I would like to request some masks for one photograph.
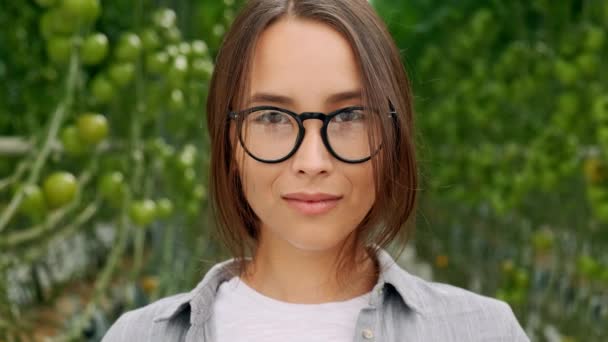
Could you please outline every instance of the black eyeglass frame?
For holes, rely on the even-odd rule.
[[[304,121],[310,119],[316,119],[321,120],[323,124],[320,131],[322,140],[326,148],[332,156],[341,161],[346,163],[353,164],[365,162],[371,159],[382,147],[384,143],[382,141],[378,149],[369,156],[365,158],[354,160],[345,159],[338,155],[332,148],[327,135],[327,128],[330,122],[336,115],[353,110],[363,110],[367,107],[359,106],[351,106],[339,109],[327,114],[322,112],[303,112],[298,114],[290,110],[279,107],[278,106],[258,106],[238,111],[229,111],[228,116],[228,120],[235,120],[237,123],[237,128],[240,144],[250,157],[258,161],[266,163],[279,163],[288,159],[296,153],[300,146],[304,138],[305,132]],[[256,156],[247,149],[243,140],[241,132],[243,120],[238,119],[250,113],[260,110],[275,110],[289,115],[295,119],[298,125],[299,129],[295,144],[291,151],[285,156],[279,159],[271,160],[262,159]],[[397,114],[389,101],[390,111],[387,116],[396,122]]]

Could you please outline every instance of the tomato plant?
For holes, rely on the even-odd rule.
[[[46,211],[46,203],[44,195],[41,189],[36,185],[30,185],[23,188],[24,197],[20,208],[23,213],[29,216],[36,218],[42,218]]]
[[[103,104],[108,103],[114,99],[116,95],[116,90],[114,85],[110,81],[106,75],[100,74],[94,77],[91,83],[91,92],[93,97],[98,103]]]
[[[82,23],[89,24],[95,21],[100,14],[101,6],[99,0],[61,0],[61,9],[67,13],[70,17],[82,22]]]
[[[100,192],[101,196],[108,200],[112,204],[116,206],[120,205],[126,192],[126,182],[124,176],[121,172],[117,171],[112,171],[114,172],[109,172],[103,175],[100,179],[98,187],[98,191]]]
[[[86,151],[86,147],[84,143],[81,139],[79,135],[78,129],[73,125],[68,126],[64,127],[60,135],[62,146],[65,152],[69,155],[73,156],[77,156],[81,155]]]
[[[115,55],[116,59],[125,61],[134,62],[138,58],[140,53],[142,49],[142,43],[140,38],[134,33],[124,33],[119,39],[115,51]]]
[[[103,316],[111,322],[118,309],[139,306],[132,293],[143,290],[148,301],[181,288],[188,288],[199,280],[195,266],[188,263],[181,281],[166,277],[186,261],[208,257],[213,251],[200,248],[201,239],[209,239],[201,228],[206,198],[203,183],[206,179],[208,142],[203,134],[206,91],[219,41],[210,28],[218,21],[225,21],[223,12],[236,4],[230,3],[179,3],[176,9],[193,17],[178,18],[176,10],[148,0],[102,2],[98,0],[37,0],[9,2],[0,5],[0,24],[11,29],[0,32],[0,190],[0,295],[0,339],[26,339],[31,326],[40,327],[41,332],[32,330],[31,335],[76,340],[86,337],[97,341],[105,328],[95,325],[96,317]],[[22,313],[26,311],[36,312],[40,304],[64,301],[66,296],[84,310],[68,309],[55,320]],[[92,295],[84,297],[66,289],[75,281],[86,283]],[[157,280],[154,291],[139,279],[144,274]],[[127,270],[123,259],[133,261]],[[182,242],[189,247],[175,249]]]
[[[133,222],[139,226],[145,227],[151,223],[157,216],[157,206],[155,202],[149,199],[138,201],[133,202],[130,208],[130,217]]]
[[[174,210],[174,208],[173,204],[170,199],[166,198],[162,198],[158,200],[157,205],[157,213],[158,217],[162,218],[166,218],[170,217]]]
[[[424,217],[417,226],[422,232],[416,240],[416,251],[426,260],[436,260],[436,255],[447,255],[451,261],[446,268],[436,267],[439,279],[507,300],[533,340],[542,340],[542,330],[551,328],[562,339],[602,341],[608,332],[600,323],[607,318],[608,304],[604,300],[606,283],[602,276],[608,268],[604,250],[608,244],[608,185],[606,171],[608,156],[608,106],[605,100],[608,89],[606,64],[601,62],[607,54],[606,5],[600,2],[548,1],[493,3],[471,0],[442,5],[416,0],[405,4],[391,0],[375,0],[374,4],[387,21],[403,55],[415,94],[415,110],[422,174],[421,213]],[[501,272],[500,265],[507,260],[509,272]]]
[[[60,65],[67,64],[70,54],[72,47],[72,43],[70,37],[64,37],[56,36],[49,39],[47,43],[47,51],[49,59],[53,62]]]
[[[91,65],[96,65],[103,61],[108,54],[109,48],[109,44],[108,39],[106,35],[102,33],[96,33],[90,35],[86,37],[83,43],[81,53],[81,57],[84,64]]]
[[[55,209],[64,206],[69,203],[75,198],[77,189],[78,187],[76,179],[71,173],[63,171],[64,172],[56,172],[48,176],[44,181],[43,185],[44,197],[50,208]]]
[[[86,113],[80,115],[77,119],[77,129],[78,135],[81,141],[87,144],[93,145],[97,144],[107,137],[109,129],[107,119],[103,115],[96,113]]]

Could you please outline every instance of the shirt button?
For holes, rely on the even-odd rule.
[[[363,329],[362,332],[363,337],[366,339],[372,339],[373,337],[373,333],[371,329]]]

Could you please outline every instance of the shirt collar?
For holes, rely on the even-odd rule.
[[[191,291],[177,297],[160,311],[154,318],[155,322],[171,319],[186,309],[190,308],[190,321],[191,325],[201,324],[209,318],[212,312],[213,304],[218,289],[222,282],[227,281],[236,275],[236,259],[232,258],[216,264],[208,271],[196,287]],[[380,273],[377,282],[372,290],[369,304],[376,307],[382,299],[382,292],[387,291],[387,284],[394,288],[404,304],[418,314],[424,315],[424,305],[420,285],[423,280],[409,273],[399,266],[388,252],[376,245],[372,245],[376,251],[376,255],[380,268]]]

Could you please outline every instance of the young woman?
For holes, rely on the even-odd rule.
[[[424,281],[401,268],[384,248],[396,240],[402,248],[409,239],[417,195],[417,174],[415,157],[412,97],[399,52],[381,20],[365,0],[249,0],[225,37],[211,82],[207,106],[208,124],[212,143],[211,198],[220,235],[235,257],[214,265],[192,291],[169,297],[123,315],[106,334],[104,341],[473,341],[529,341],[507,303],[444,284]]]

